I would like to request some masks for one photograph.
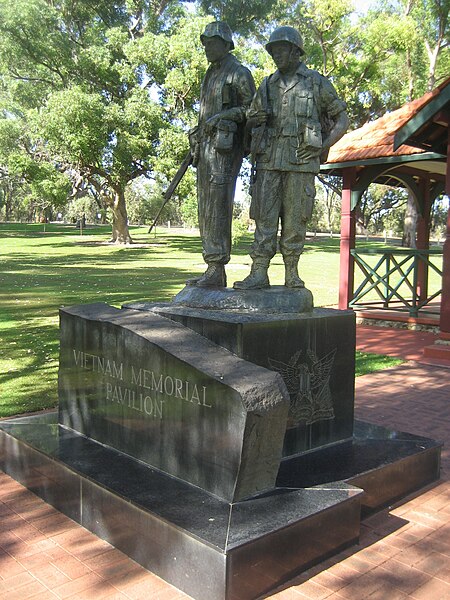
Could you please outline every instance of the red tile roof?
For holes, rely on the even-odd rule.
[[[450,78],[432,91],[427,93],[420,98],[406,104],[398,109],[364,125],[360,128],[349,132],[330,149],[327,164],[338,163],[396,156],[417,154],[425,152],[424,150],[405,145],[400,146],[395,152],[393,149],[394,135],[405,124],[449,84]]]

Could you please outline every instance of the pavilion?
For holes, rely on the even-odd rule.
[[[437,271],[429,241],[431,207],[436,198],[443,194],[450,195],[450,77],[434,90],[394,111],[347,134],[331,148],[327,162],[321,166],[321,173],[340,176],[343,180],[342,193],[340,264],[339,308],[356,307],[356,300],[367,295],[368,290],[377,293],[382,307],[386,309],[395,305],[413,318],[427,309],[440,292],[428,295],[428,275],[431,268]],[[394,252],[382,251],[375,267],[369,265],[363,256],[355,249],[356,227],[355,210],[371,182],[407,188],[415,200],[419,216],[417,230],[416,249],[406,249]],[[441,303],[439,322],[440,343],[428,351],[450,356],[450,208],[443,252]],[[355,292],[354,287],[355,262],[366,275],[365,280]],[[400,290],[406,287],[410,293],[408,298]]]

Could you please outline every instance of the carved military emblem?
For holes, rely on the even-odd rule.
[[[307,425],[323,420],[333,419],[335,415],[329,383],[336,352],[336,348],[320,359],[312,350],[305,351],[300,350],[293,355],[287,364],[273,359],[268,359],[272,369],[278,371],[282,376],[291,398],[290,417],[292,424],[297,424],[301,421],[305,421]]]

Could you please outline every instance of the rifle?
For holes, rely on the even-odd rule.
[[[260,149],[264,135],[267,126],[267,122],[252,130],[252,135],[254,138],[253,146],[253,150],[251,154],[251,162],[252,166],[251,173],[251,185],[255,184],[256,178],[256,157]],[[270,114],[271,107],[269,101],[269,92],[268,87],[269,77],[266,77],[264,81],[263,86],[261,90],[262,94],[262,98],[263,110]]]
[[[153,222],[148,231],[150,234],[157,222],[166,204],[170,200],[182,178],[186,172],[188,168],[192,163],[193,158],[190,150],[185,157],[177,172],[172,180],[163,196],[163,202],[158,212],[156,217]]]

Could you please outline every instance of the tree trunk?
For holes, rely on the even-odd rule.
[[[8,222],[12,220],[12,216],[13,198],[12,186],[7,183],[6,183],[3,189],[4,193],[5,205],[5,221]]]
[[[402,247],[416,248],[416,235],[418,216],[417,209],[414,197],[411,191],[408,195],[404,224],[402,243]]]
[[[360,204],[359,204],[355,207],[354,211],[355,217],[355,230],[357,235],[367,235],[367,229],[364,220],[364,213],[362,209]]]
[[[110,241],[111,243],[122,244],[129,244],[133,243],[128,227],[128,219],[125,199],[124,190],[122,188],[114,190],[114,197],[112,206],[111,206],[113,214],[112,237]]]
[[[440,44],[436,45],[432,52],[429,55],[430,60],[428,78],[428,90],[431,91],[434,89],[436,82],[436,67],[440,48]]]
[[[413,99],[414,93],[414,85],[412,67],[412,62],[411,53],[410,49],[408,49],[406,55],[407,68],[408,76],[408,100],[410,103]]]

